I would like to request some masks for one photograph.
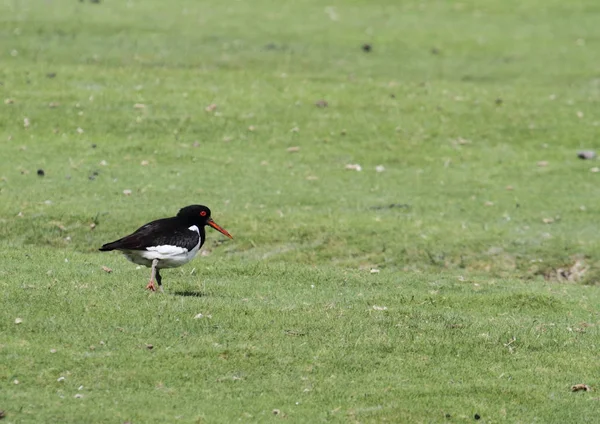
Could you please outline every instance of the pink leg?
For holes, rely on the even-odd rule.
[[[154,283],[156,271],[156,267],[158,263],[158,259],[154,259],[152,263],[151,273],[151,277],[146,289],[151,291],[154,292],[156,291],[156,286]]]

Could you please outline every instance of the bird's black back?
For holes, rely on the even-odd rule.
[[[123,250],[145,250],[149,247],[164,245],[180,246],[190,251],[197,245],[200,238],[202,245],[205,239],[205,232],[204,225],[198,225],[193,223],[189,223],[179,217],[172,217],[155,220],[141,227],[131,234],[113,242],[105,244],[99,249],[100,251]],[[188,228],[193,225],[197,225],[199,230],[199,234]]]

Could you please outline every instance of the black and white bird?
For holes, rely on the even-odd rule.
[[[215,223],[211,217],[211,212],[208,207],[201,205],[190,205],[181,209],[175,217],[155,220],[141,227],[131,234],[113,242],[105,244],[98,250],[103,251],[120,250],[130,262],[152,268],[150,280],[146,288],[152,291],[156,291],[155,280],[162,292],[160,269],[178,267],[188,262],[194,258],[205,241],[205,226],[209,225],[229,238],[233,238],[227,231]]]

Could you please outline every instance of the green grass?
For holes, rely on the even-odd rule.
[[[472,2],[366,0],[214,2],[197,1],[100,2],[9,0],[0,3],[0,339],[0,406],[9,422],[264,422],[284,418],[292,422],[472,422],[477,413],[483,422],[593,422],[600,412],[597,392],[570,393],[570,385],[583,382],[598,390],[600,242],[595,230],[600,201],[598,162],[577,160],[576,150],[596,147],[599,125],[600,5],[595,1],[491,0]],[[202,256],[183,268],[163,272],[166,295],[147,294],[143,289],[149,274],[115,254],[101,254],[96,248],[153,219],[174,214],[181,207],[195,202],[210,206],[216,221],[236,237],[231,242],[212,230]],[[344,169],[355,162],[362,166],[361,173]],[[360,45],[369,42],[374,50],[365,54]],[[329,107],[314,106],[322,98]]]

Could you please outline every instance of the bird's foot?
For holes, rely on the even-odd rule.
[[[151,291],[154,292],[156,291],[156,287],[153,280],[151,280],[146,287],[146,289]]]

